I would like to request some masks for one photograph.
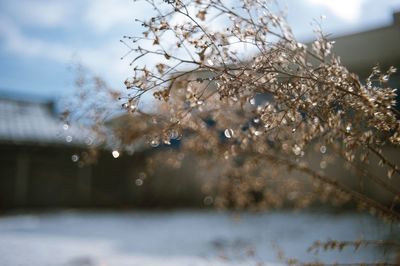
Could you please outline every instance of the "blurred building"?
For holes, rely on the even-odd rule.
[[[391,66],[400,67],[400,12],[395,12],[393,15],[393,23],[389,25],[376,28],[365,31],[333,38],[335,42],[334,47],[334,51],[341,59],[342,63],[348,67],[352,72],[357,73],[360,77],[364,78],[368,76],[374,66],[379,65],[384,70]],[[393,82],[400,85],[400,75],[398,72],[394,77]]]
[[[116,160],[107,149],[100,150],[95,164],[83,165],[76,161],[87,152],[87,144],[93,141],[85,131],[61,123],[52,103],[48,102],[23,100],[0,97],[0,209],[66,207],[160,207],[193,205],[193,194],[185,192],[184,186],[177,187],[178,181],[173,182],[166,171],[161,179],[146,178],[141,172],[144,167],[146,157],[149,151],[139,150],[130,156],[123,154]]]
[[[53,205],[75,203],[87,196],[87,187],[85,183],[90,182],[90,170],[86,168],[78,168],[70,158],[81,149],[83,142],[77,133],[70,130],[64,130],[62,124],[57,118],[53,104],[48,102],[19,100],[2,97],[0,103],[0,207],[4,208],[47,205],[51,199]]]

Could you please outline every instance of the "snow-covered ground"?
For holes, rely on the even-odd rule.
[[[304,262],[314,261],[318,259],[327,262],[354,262],[358,261],[373,262],[383,257],[391,255],[372,247],[360,249],[356,252],[352,249],[347,249],[341,252],[320,252],[318,255],[307,253],[306,248],[316,240],[336,239],[341,240],[353,240],[358,238],[371,239],[383,239],[394,233],[390,226],[370,216],[350,213],[337,215],[311,212],[273,212],[261,214],[242,214],[238,216],[231,213],[220,213],[212,211],[128,212],[83,212],[66,211],[41,214],[25,214],[0,216],[0,266],[16,266],[20,265],[39,266],[79,266],[172,265],[176,266],[191,265],[254,265],[261,261],[266,265],[281,265],[277,255],[282,250],[285,256],[299,259]],[[393,228],[398,233],[400,228]]]

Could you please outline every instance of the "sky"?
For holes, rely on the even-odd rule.
[[[73,89],[75,72],[71,70],[71,66],[78,62],[95,74],[101,76],[114,88],[124,88],[123,82],[133,73],[128,61],[120,59],[128,50],[120,41],[121,37],[125,35],[138,35],[142,30],[140,23],[134,22],[135,18],[144,19],[152,12],[149,6],[143,3],[126,0],[0,0],[0,96],[13,94],[25,97],[35,96],[56,99],[61,97]],[[312,29],[311,22],[322,15],[326,17],[323,26],[325,33],[330,33],[337,36],[347,34],[391,24],[393,12],[400,9],[400,0],[279,0],[279,4],[283,9],[287,9],[288,20],[293,29],[296,36],[301,40],[309,40],[312,36]]]

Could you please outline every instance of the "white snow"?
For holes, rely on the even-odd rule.
[[[316,255],[307,253],[306,249],[316,240],[336,239],[341,240],[354,240],[358,238],[371,239],[381,239],[387,237],[400,228],[393,228],[370,216],[350,213],[340,215],[306,212],[275,212],[260,214],[241,214],[239,219],[231,213],[220,213],[211,211],[129,212],[83,212],[66,211],[40,214],[20,214],[0,216],[0,266],[28,265],[33,266],[79,266],[172,265],[176,266],[191,265],[195,266],[208,265],[254,265],[258,262],[273,266],[282,264],[277,255],[280,248],[287,257],[297,258],[304,262],[314,261],[318,259],[328,262],[349,262],[360,261],[373,262],[390,255],[372,247],[361,249],[355,253],[351,248],[340,252],[323,252]],[[249,250],[254,250],[255,256],[249,256]]]

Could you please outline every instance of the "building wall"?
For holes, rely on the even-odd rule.
[[[151,176],[146,176],[141,185],[137,185],[136,181],[144,170],[146,157],[149,152],[137,153],[132,156],[123,155],[115,160],[108,151],[100,154],[98,161],[94,164],[81,167],[70,159],[72,155],[81,151],[77,148],[57,147],[22,146],[2,144],[0,148],[0,209],[35,208],[88,207],[92,208],[115,207],[119,208],[130,207],[186,207],[201,206],[202,197],[200,191],[200,186],[195,178],[190,177],[184,178],[177,171],[169,169],[159,169]]]

